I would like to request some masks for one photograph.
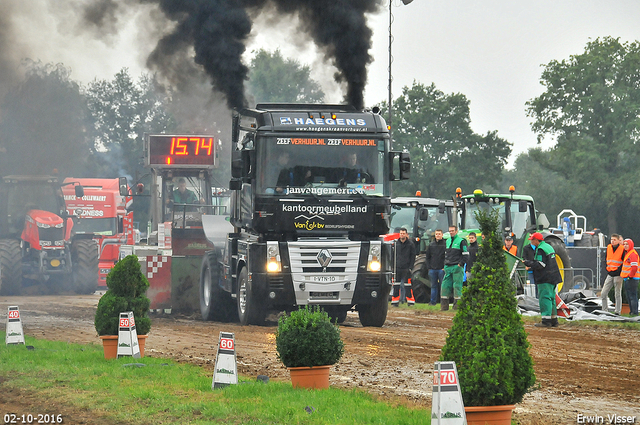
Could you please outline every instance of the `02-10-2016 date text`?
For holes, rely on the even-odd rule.
[[[62,414],[21,414],[7,413],[3,415],[3,423],[6,424],[59,424],[63,423],[63,419]]]

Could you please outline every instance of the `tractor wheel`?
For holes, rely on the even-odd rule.
[[[237,320],[237,312],[231,296],[219,287],[220,269],[217,255],[215,251],[207,251],[204,256],[201,267],[200,276],[200,308],[203,321],[213,321],[228,322]]]
[[[582,238],[581,240],[577,241],[576,241],[575,245],[581,247],[589,247],[594,246],[593,242],[593,238],[591,234],[585,233],[583,233]]]
[[[266,312],[263,306],[260,305],[261,300],[256,296],[255,291],[248,279],[248,273],[246,267],[243,267],[238,277],[237,290],[237,308],[239,320],[242,325],[261,325],[264,323],[266,316]]]
[[[562,241],[558,239],[552,238],[545,241],[553,247],[556,254],[556,259],[563,281],[558,286],[558,293],[566,292],[572,288],[573,277],[573,273],[571,269],[571,261],[566,247]]]
[[[389,304],[387,299],[388,287],[386,287],[387,290],[382,292],[371,304],[365,305],[360,305],[358,311],[361,324],[365,327],[382,327],[386,320]]]
[[[99,275],[99,266],[98,247],[96,241],[89,239],[81,239],[73,242],[71,250],[73,290],[78,294],[92,294],[97,290]]]
[[[421,254],[416,257],[413,269],[411,273],[411,281],[413,293],[416,303],[429,303],[431,294],[431,283],[428,274],[425,276],[422,275],[422,269],[426,261],[426,254]]]
[[[16,240],[5,239],[0,241],[0,295],[20,295],[22,288],[22,256],[19,242]]]

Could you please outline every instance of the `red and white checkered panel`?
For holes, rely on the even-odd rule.
[[[152,279],[155,275],[159,273],[159,270],[166,266],[169,258],[168,256],[147,256],[147,278]],[[161,270],[160,273],[163,274],[171,270]]]

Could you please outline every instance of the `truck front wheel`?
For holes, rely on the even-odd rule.
[[[217,255],[213,250],[205,253],[201,267],[200,280],[200,306],[202,319],[205,321],[218,321],[225,322],[234,321],[236,312],[234,303],[230,295],[220,288],[219,281],[220,276],[219,267],[217,260]]]
[[[80,294],[93,294],[96,290],[98,285],[99,271],[99,266],[98,249],[96,241],[89,239],[81,239],[73,242],[71,254],[72,261],[73,287],[75,293]]]
[[[389,290],[388,285],[385,290],[376,297],[371,304],[365,305],[360,305],[358,311],[361,324],[365,327],[382,327],[386,319],[388,309],[388,305],[387,295]]]
[[[0,295],[19,295],[22,288],[22,263],[20,243],[16,240],[5,239],[7,240],[0,240]]]
[[[237,307],[239,320],[242,325],[247,325],[251,324],[255,325],[259,325],[263,324],[266,317],[265,309],[260,305],[260,301],[256,295],[251,281],[249,283],[247,268],[243,267],[238,277],[237,288]]]

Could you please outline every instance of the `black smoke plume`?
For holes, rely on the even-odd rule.
[[[167,18],[175,23],[173,29],[161,38],[148,60],[148,67],[157,70],[178,87],[189,78],[192,68],[183,62],[192,48],[196,63],[202,67],[211,79],[214,88],[225,95],[227,104],[231,108],[245,107],[244,82],[247,78],[248,68],[241,61],[252,26],[251,16],[273,10],[282,15],[298,15],[302,32],[309,35],[337,69],[335,81],[347,83],[345,100],[360,109],[364,106],[363,93],[367,78],[366,66],[372,61],[370,54],[372,30],[367,27],[365,13],[376,13],[384,0],[137,0],[141,3],[156,3]],[[94,25],[105,25],[106,18],[99,13],[114,16],[114,0],[103,0],[92,4],[89,21]],[[130,0],[118,7],[128,7]]]

